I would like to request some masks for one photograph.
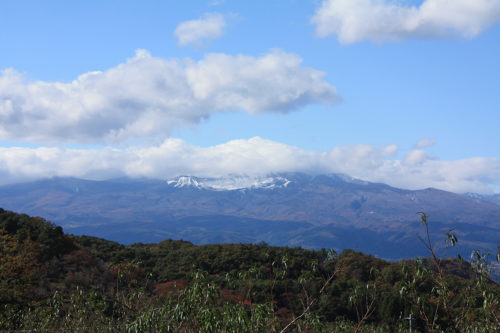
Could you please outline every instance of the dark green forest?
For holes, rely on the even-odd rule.
[[[390,262],[348,249],[338,253],[326,249],[314,251],[300,248],[276,247],[265,244],[221,244],[197,246],[182,240],[165,240],[156,244],[133,244],[127,246],[95,237],[66,235],[61,228],[39,217],[32,217],[0,209],[0,331],[125,332],[410,332],[410,323],[414,332],[500,332],[500,287],[488,277],[488,264],[492,258],[482,252],[474,252],[470,258],[446,259],[434,250],[435,239],[414,237],[430,252],[427,258]],[[443,234],[443,241],[448,246],[459,246],[460,242],[453,233]],[[420,216],[423,230],[428,227],[427,217],[423,212]]]

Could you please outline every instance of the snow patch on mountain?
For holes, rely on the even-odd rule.
[[[350,176],[345,174],[335,174],[333,175],[329,175],[332,176],[330,177],[335,176],[348,183],[351,183],[361,185],[368,185],[371,183],[367,181],[366,181],[356,178]]]
[[[259,189],[266,189],[285,188],[292,182],[285,177],[277,176],[256,177],[237,175],[239,176],[234,176],[215,178],[200,178],[192,176],[179,176],[169,180],[167,180],[167,184],[176,188],[191,187],[202,189],[222,191],[225,190]]]
[[[498,205],[500,205],[500,194],[481,194],[468,192],[463,194],[465,196],[472,199],[485,201],[491,203]]]

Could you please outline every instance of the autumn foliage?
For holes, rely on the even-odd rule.
[[[166,240],[157,244],[135,244],[127,246],[94,237],[65,235],[61,228],[41,218],[35,218],[0,209],[0,330],[87,331],[180,332],[276,332],[289,331],[312,332],[365,332],[408,331],[411,313],[413,331],[493,332],[500,329],[499,316],[500,287],[486,275],[488,261],[480,254],[470,261],[438,258],[436,252],[426,259],[389,262],[350,250],[337,254],[333,251],[269,246],[265,244],[221,244],[197,246],[185,241]]]

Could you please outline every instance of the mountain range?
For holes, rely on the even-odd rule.
[[[151,243],[169,238],[189,240],[197,244],[218,243],[251,243],[264,242],[274,245],[299,246],[310,248],[350,248],[393,260],[410,257],[429,255],[419,238],[423,236],[424,229],[416,212],[425,212],[429,217],[430,233],[438,251],[451,255],[458,253],[469,255],[473,248],[495,253],[500,240],[500,206],[497,196],[467,194],[463,195],[430,188],[421,190],[405,190],[378,183],[371,183],[340,174],[314,175],[299,173],[285,173],[259,177],[235,175],[218,178],[202,178],[190,176],[181,176],[166,180],[142,179],[119,179],[96,181],[71,178],[56,178],[0,186],[0,207],[14,211],[43,217],[63,227],[68,233],[93,235],[127,244],[136,242]],[[444,250],[445,235],[451,228],[460,240],[456,248]]]

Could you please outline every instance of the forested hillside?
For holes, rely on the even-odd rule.
[[[284,331],[317,332],[323,331],[336,332],[408,331],[411,313],[413,330],[424,331],[492,332],[500,329],[499,314],[500,287],[486,276],[487,257],[477,252],[472,261],[443,259],[430,248],[428,259],[389,262],[348,249],[339,254],[326,250],[313,251],[300,248],[276,247],[261,244],[223,244],[196,246],[187,241],[165,240],[156,244],[135,244],[127,246],[95,237],[66,235],[61,228],[41,218],[18,214],[0,209],[0,330],[84,331],[181,332],[277,332]],[[448,238],[450,246],[454,245],[456,238],[451,233]]]

